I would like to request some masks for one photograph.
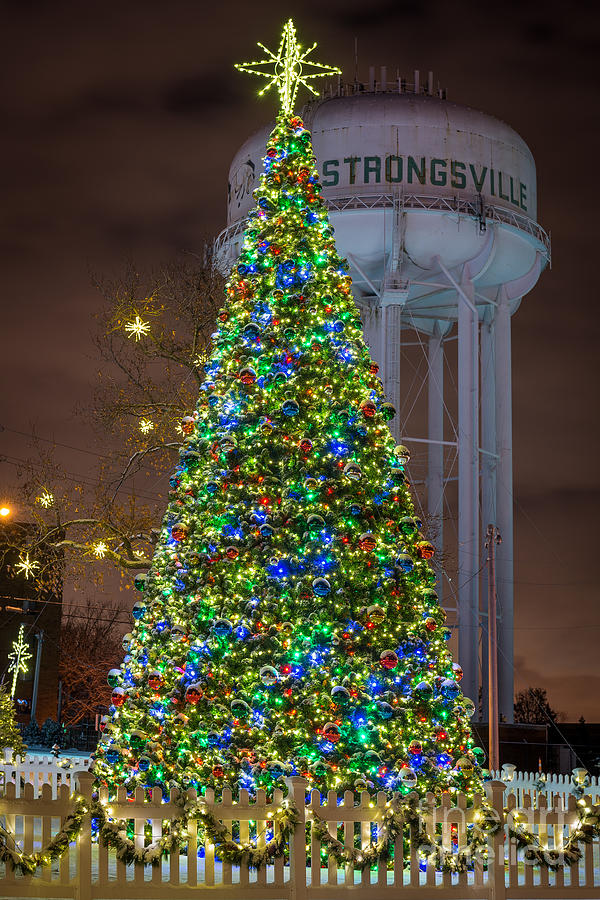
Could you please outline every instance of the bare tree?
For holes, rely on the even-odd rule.
[[[62,722],[66,727],[75,725],[83,720],[93,718],[100,706],[109,706],[111,690],[107,683],[107,671],[121,663],[123,652],[120,637],[123,631],[124,612],[118,603],[104,604],[100,612],[96,603],[88,597],[86,604],[68,608],[63,615],[60,642],[60,659],[59,672],[62,683]]]
[[[517,693],[514,706],[514,717],[516,722],[522,723],[547,725],[559,721],[562,714],[551,707],[545,689],[538,687],[530,687]]]
[[[182,419],[194,409],[218,309],[223,303],[224,281],[208,249],[199,257],[189,257],[183,262],[164,266],[149,275],[142,275],[131,265],[120,279],[95,281],[106,302],[99,316],[95,343],[98,356],[98,384],[91,404],[79,412],[91,423],[98,436],[97,463],[84,482],[73,483],[73,477],[54,462],[52,450],[45,449],[41,441],[35,445],[36,454],[22,468],[19,502],[29,522],[35,525],[15,546],[5,540],[0,546],[0,566],[3,553],[15,553],[35,564],[35,576],[40,584],[56,575],[42,550],[53,547],[73,573],[82,564],[89,575],[89,561],[109,561],[122,570],[143,569],[149,566],[164,498],[157,488],[174,465],[182,438]]]

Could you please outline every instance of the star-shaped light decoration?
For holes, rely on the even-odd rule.
[[[44,508],[48,508],[52,506],[54,502],[54,496],[51,492],[46,489],[44,489],[40,496],[36,498],[37,502]]]
[[[142,418],[139,422],[139,429],[143,434],[147,434],[153,430],[155,426],[152,420],[147,418]]]
[[[258,46],[267,54],[265,59],[235,65],[237,70],[269,79],[267,84],[259,93],[260,97],[275,84],[279,93],[281,109],[287,114],[291,115],[299,86],[303,85],[313,94],[318,95],[310,81],[315,78],[342,73],[339,68],[311,61],[307,58],[317,46],[316,42],[304,51],[296,39],[296,30],[291,18],[284,27],[280,44],[276,54],[258,41]],[[305,71],[308,66],[314,71]]]
[[[25,626],[21,625],[19,631],[17,640],[12,643],[12,650],[8,655],[9,662],[8,671],[13,673],[11,692],[11,698],[14,698],[17,680],[20,673],[26,673],[28,669],[27,665],[32,657],[28,644],[24,637],[24,630]]]
[[[142,336],[146,336],[150,331],[150,323],[142,320],[140,316],[136,314],[135,318],[131,321],[125,324],[125,329],[129,334],[130,337],[134,337],[136,341],[139,341]]]
[[[19,559],[16,568],[17,573],[22,574],[27,580],[34,575],[39,568],[39,564],[36,560],[31,560],[29,552],[19,554]]]
[[[108,546],[104,542],[100,541],[93,545],[93,551],[95,555],[98,559],[102,559],[105,557],[108,550]]]

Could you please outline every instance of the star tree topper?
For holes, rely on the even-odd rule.
[[[260,97],[275,84],[279,93],[281,110],[288,115],[292,113],[298,89],[301,84],[317,96],[317,92],[309,81],[315,78],[341,73],[340,68],[311,61],[307,58],[317,46],[316,42],[304,51],[296,39],[296,30],[293,22],[290,18],[284,27],[277,54],[258,41],[258,45],[268,57],[264,59],[235,65],[237,70],[269,79],[267,84],[259,93]],[[306,72],[307,65],[315,71]]]

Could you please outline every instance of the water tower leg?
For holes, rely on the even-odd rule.
[[[428,346],[428,430],[429,440],[436,443],[428,443],[428,463],[427,490],[429,527],[435,530],[435,541],[439,558],[443,553],[444,449],[442,442],[444,438],[444,407],[443,403],[444,381],[444,353],[440,323],[436,321]],[[438,573],[436,588],[440,602],[442,602],[443,581],[440,567]]]
[[[458,464],[459,515],[458,528],[459,660],[464,672],[462,685],[465,695],[478,705],[479,663],[478,631],[479,621],[478,580],[479,560],[479,512],[478,391],[479,375],[478,320],[474,304],[474,287],[471,279],[463,277],[458,304]]]
[[[402,307],[398,305],[390,305],[383,307],[384,318],[382,320],[383,335],[385,342],[384,383],[386,398],[396,409],[396,416],[391,422],[391,431],[396,440],[400,440],[401,428],[400,414],[401,402],[400,392],[401,374],[400,370],[401,362],[401,315]]]
[[[481,327],[481,444],[483,452],[480,461],[481,470],[482,536],[485,537],[489,524],[496,525],[497,518],[496,509],[496,396],[495,369],[495,326],[494,309],[490,304],[486,309]],[[487,716],[488,704],[488,625],[487,618],[483,617],[481,648],[482,694],[482,708],[484,720]],[[484,550],[481,561],[483,565],[487,554]]]
[[[512,461],[512,394],[511,371],[511,323],[508,299],[501,289],[498,299],[499,303],[496,314],[495,339],[496,416],[497,476],[496,502],[497,506],[497,524],[503,543],[498,547],[496,570],[499,620],[498,639],[499,714],[508,722],[512,722],[514,717],[514,653],[513,588],[513,484]]]

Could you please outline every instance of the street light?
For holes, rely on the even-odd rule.
[[[12,511],[10,507],[4,505],[0,507],[0,516],[4,518],[8,517],[11,513]]]

